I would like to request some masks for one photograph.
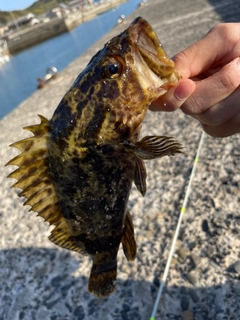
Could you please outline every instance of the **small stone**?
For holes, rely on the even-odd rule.
[[[236,273],[240,273],[240,260],[236,261],[232,266],[232,267]]]
[[[205,218],[202,222],[202,230],[205,232],[209,232],[209,229],[208,222]]]
[[[65,305],[69,312],[72,313],[72,309],[73,309],[71,305],[70,304],[66,302]]]
[[[181,316],[182,318],[182,320],[194,320],[193,314],[191,310],[187,310],[183,312]]]
[[[214,254],[216,250],[215,246],[210,245],[210,247],[209,245],[206,251],[207,255],[207,256],[211,258],[213,254]]]
[[[98,308],[98,303],[97,299],[92,299],[88,304],[88,316],[92,315]]]
[[[185,286],[181,286],[180,289],[180,293],[183,295],[187,295],[188,293],[188,291],[186,287]]]
[[[218,264],[211,260],[209,264],[217,270],[220,270],[221,268]]]
[[[123,303],[123,310],[124,312],[128,312],[130,309],[129,305],[125,303]]]
[[[86,318],[85,317],[85,315],[84,310],[82,306],[78,306],[74,311],[73,313],[75,317],[76,316],[78,320]]]
[[[196,291],[191,289],[190,291],[189,289],[189,293],[194,303],[196,303],[200,300],[199,299],[198,295]]]
[[[193,253],[192,253],[190,257],[192,261],[193,265],[193,268],[196,268],[197,264],[198,266],[201,261],[201,257]]]
[[[45,265],[44,265],[41,267],[36,269],[35,273],[34,274],[34,278],[36,278],[41,277],[47,273],[48,269],[48,267],[46,263]]]
[[[59,297],[54,300],[47,302],[44,303],[44,305],[45,305],[47,309],[52,309],[54,305],[56,305],[59,301]]]
[[[176,254],[174,258],[174,255],[171,261],[171,266],[174,266],[178,263],[177,256]]]
[[[184,262],[186,258],[189,253],[188,249],[182,247],[182,248],[177,249],[176,252],[176,253],[178,257],[177,258],[180,263],[183,263]]]
[[[222,235],[223,231],[223,228],[222,227],[219,227],[215,228],[215,233],[218,235]]]
[[[24,319],[25,315],[25,313],[22,309],[19,314],[19,320],[20,320]]]
[[[65,284],[63,287],[61,287],[62,298],[63,296],[65,298],[67,295],[72,285],[71,281],[70,283]]]
[[[187,295],[182,295],[180,304],[182,309],[182,311],[184,311],[188,310],[189,306],[189,299]]]
[[[158,277],[154,277],[153,284],[158,288],[160,285],[160,281]]]
[[[198,282],[197,273],[194,271],[189,271],[191,272],[187,273],[187,278],[190,283],[195,286],[197,286]]]
[[[51,281],[51,285],[56,288],[60,286],[61,284],[61,280],[64,278],[61,276],[58,276],[54,277]]]
[[[238,296],[240,296],[240,284],[238,283],[236,283],[233,288],[234,293]]]

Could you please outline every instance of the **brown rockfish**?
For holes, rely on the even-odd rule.
[[[143,196],[146,191],[146,172],[143,160],[181,153],[181,146],[174,138],[163,136],[147,136],[139,140],[139,132],[147,110],[151,102],[163,94],[180,79],[173,62],[165,53],[155,33],[149,23],[139,16],[126,30],[111,40],[94,56],[63,97],[50,120],[40,116],[42,123],[24,128],[33,132],[33,136],[12,144],[22,152],[6,164],[20,167],[8,176],[18,181],[12,186],[23,189],[19,195],[28,199],[24,204],[29,206],[54,227],[49,239],[57,245],[92,257],[93,262],[88,290],[99,297],[106,297],[114,290],[117,271],[117,254],[121,243],[127,260],[132,261],[136,256],[136,247],[133,224],[127,205],[132,181]]]

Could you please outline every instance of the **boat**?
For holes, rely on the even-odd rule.
[[[117,21],[119,25],[120,24],[125,20],[125,15],[124,14],[120,15],[120,16]]]
[[[46,71],[46,74],[44,78],[39,78],[37,79],[39,83],[38,84],[37,88],[39,89],[42,88],[47,85],[51,81],[57,77],[58,72],[56,67],[52,66],[53,67],[49,67]]]

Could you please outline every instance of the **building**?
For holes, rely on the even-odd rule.
[[[51,19],[54,18],[61,18],[67,14],[69,13],[69,9],[66,5],[61,3],[61,4],[58,5],[58,7],[54,8],[48,12],[46,16]]]
[[[39,21],[34,14],[30,13],[28,14],[15,19],[14,16],[12,21],[8,23],[7,27],[9,28],[7,29],[16,29],[20,27],[20,28],[26,26],[33,25],[37,23],[39,23]]]
[[[94,4],[94,1],[92,0],[73,0],[69,1],[68,5],[69,9],[73,10],[74,9],[83,9],[85,7],[90,6]]]

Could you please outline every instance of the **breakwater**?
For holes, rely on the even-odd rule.
[[[61,18],[54,18],[47,22],[36,25],[21,31],[15,33],[9,37],[7,45],[9,50],[10,54],[14,54],[29,47],[44,41],[48,39],[58,35],[62,33],[70,31],[80,24],[84,22],[92,19],[97,15],[112,9],[121,4],[127,1],[125,0],[114,0],[110,2],[102,4],[92,8],[91,10],[83,12],[74,12],[65,17]]]

